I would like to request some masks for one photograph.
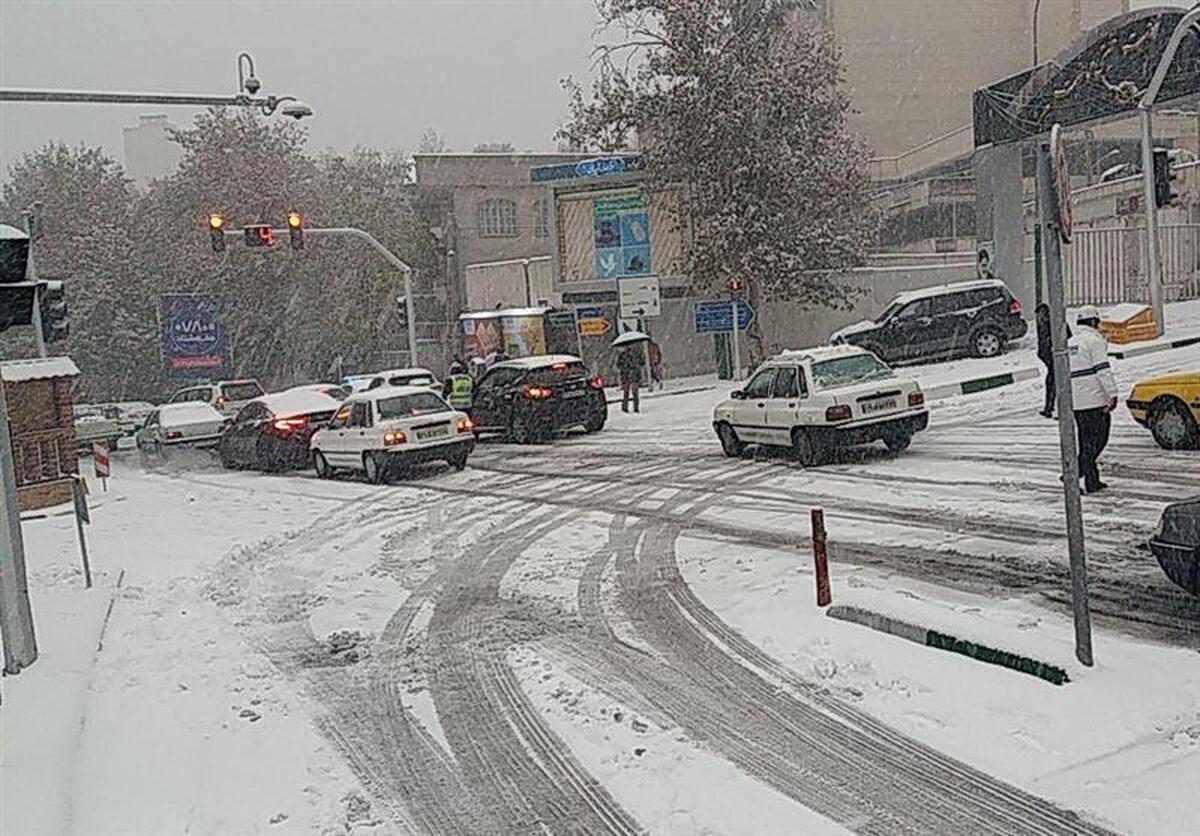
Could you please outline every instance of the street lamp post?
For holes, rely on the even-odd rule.
[[[532,306],[531,284],[529,271],[530,263],[530,259],[526,258],[521,261],[523,267],[526,307]]]
[[[232,106],[258,108],[263,115],[269,116],[278,111],[297,120],[313,115],[313,109],[293,96],[257,95],[262,84],[254,73],[253,60],[247,52],[238,55],[239,91],[232,95],[89,91],[73,91],[21,88],[0,88],[0,102],[92,104],[139,104],[197,106]]]

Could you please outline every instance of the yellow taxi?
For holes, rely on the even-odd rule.
[[[1156,442],[1165,449],[1200,449],[1200,370],[1165,375],[1140,381],[1134,387],[1126,403],[1133,418],[1151,431]]]

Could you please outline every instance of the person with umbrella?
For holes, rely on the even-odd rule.
[[[649,341],[649,336],[639,331],[630,330],[618,336],[612,343],[612,348],[618,352],[616,362],[619,380],[622,390],[622,411],[628,413],[630,400],[632,399],[634,413],[640,413],[640,387],[642,372],[645,362],[643,344]]]

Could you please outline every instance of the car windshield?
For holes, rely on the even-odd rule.
[[[891,369],[871,354],[856,354],[849,356],[817,362],[812,367],[814,381],[819,388],[829,388],[854,383],[885,378],[892,375]]]
[[[427,386],[432,385],[436,382],[431,374],[415,374],[413,375],[399,375],[391,377],[388,382],[393,386],[404,386],[408,385],[419,386]]]
[[[262,395],[263,391],[259,384],[250,380],[249,382],[231,383],[221,385],[221,393],[226,399],[234,401],[248,400]]]
[[[450,409],[445,402],[432,393],[416,393],[382,399],[378,401],[378,411],[380,420],[384,420],[418,416],[433,413],[445,412]]]
[[[893,301],[878,317],[875,321],[877,323],[884,323],[889,319],[902,307],[902,303],[898,301]]]

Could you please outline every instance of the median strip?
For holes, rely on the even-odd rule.
[[[1038,369],[1030,367],[998,374],[931,386],[924,389],[927,401],[937,400],[962,395],[969,395],[1014,384],[1020,381],[1036,378],[1041,374]]]
[[[1133,345],[1127,348],[1122,347],[1110,348],[1109,356],[1116,359],[1126,359],[1166,350],[1185,347],[1200,344],[1200,334],[1168,340],[1162,339],[1144,345]]]
[[[995,648],[915,625],[889,616],[848,605],[834,605],[827,610],[827,615],[832,618],[857,624],[919,644],[956,653],[983,662],[1034,676],[1059,686],[1069,682],[1068,674],[1063,668],[1039,661],[1029,657]]]

